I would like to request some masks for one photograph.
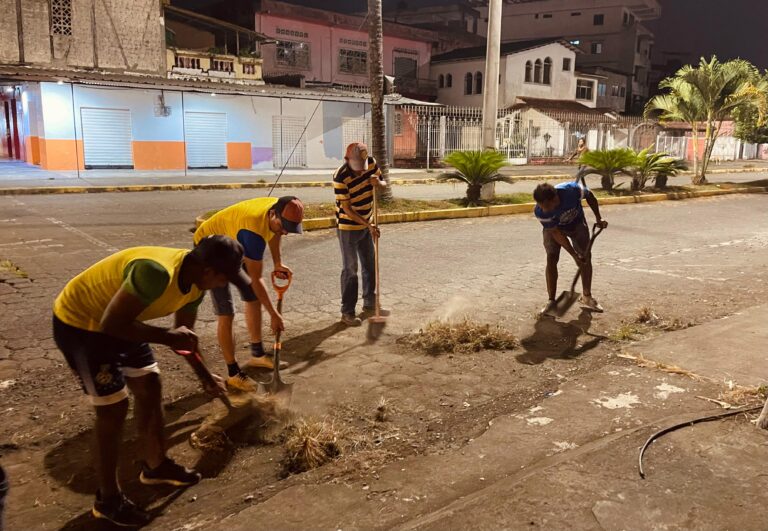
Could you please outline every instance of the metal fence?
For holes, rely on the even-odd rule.
[[[570,156],[575,150],[579,140],[583,138],[590,149],[609,149],[617,147],[630,147],[642,149],[653,145],[660,129],[656,122],[648,122],[639,117],[620,117],[598,113],[581,113],[526,108],[522,109],[499,109],[496,122],[496,148],[505,153],[512,163],[529,164],[556,162]],[[482,149],[482,108],[402,105],[395,110],[392,140],[392,151],[395,164],[407,165],[411,163],[434,164],[453,151]]]

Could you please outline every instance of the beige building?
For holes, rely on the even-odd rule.
[[[658,0],[531,0],[526,2],[505,3],[503,7],[502,30],[502,41],[550,38],[564,38],[582,51],[577,60],[577,69],[582,70],[599,67],[627,76],[627,109],[637,111],[649,95],[648,77],[651,66],[651,53],[654,35],[643,23],[660,17],[661,9]],[[479,6],[479,10],[483,13],[483,21],[487,21],[487,7]],[[480,32],[484,33],[488,30],[484,22]]]

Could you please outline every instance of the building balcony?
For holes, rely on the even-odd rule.
[[[262,69],[263,59],[250,56],[238,56],[227,54],[222,54],[198,51],[169,48],[166,51],[168,77],[173,78],[197,79],[224,82],[236,82],[254,84],[263,84]]]

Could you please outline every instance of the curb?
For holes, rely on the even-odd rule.
[[[536,203],[523,203],[521,204],[449,209],[396,213],[379,214],[379,224],[418,222],[454,219],[461,219],[522,214],[531,214]],[[708,190],[685,192],[674,192],[632,196],[603,198],[599,199],[600,205],[614,205],[679,200],[737,194],[768,193],[768,187],[745,187],[722,190]],[[305,219],[302,223],[303,231],[311,231],[336,228],[336,222],[335,217]],[[199,215],[195,220],[195,228],[199,227],[204,220]]]
[[[272,183],[247,182],[247,183],[172,184],[136,185],[115,185],[28,187],[8,188],[0,188],[0,196],[7,195],[31,195],[136,192],[173,191],[213,190],[258,189],[267,189],[273,187]],[[316,181],[282,182],[276,184],[274,188],[331,188],[333,182],[329,181]],[[551,175],[531,175],[509,176],[515,181],[534,181],[566,179],[572,179],[574,175],[564,174],[553,174]],[[418,179],[390,179],[391,184],[399,186],[418,185],[430,185],[439,183],[437,178],[422,178]],[[768,168],[716,169],[709,171],[709,175],[749,173],[768,173]],[[692,172],[681,172],[681,175],[692,175]]]

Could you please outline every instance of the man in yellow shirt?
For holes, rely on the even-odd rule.
[[[128,411],[128,389],[135,396],[134,412],[145,460],[139,480],[145,484],[165,484],[185,486],[200,482],[200,474],[176,463],[166,456],[161,387],[158,366],[149,343],[164,344],[178,351],[195,351],[198,339],[192,329],[205,290],[225,286],[229,283],[248,285],[251,281],[242,269],[243,246],[229,238],[214,236],[201,240],[194,250],[153,247],[130,248],[109,256],[85,270],[69,282],[55,300],[53,311],[53,333],[55,341],[95,409],[96,461],[99,487],[92,512],[95,516],[123,526],[138,526],[146,524],[149,517],[122,494],[117,477],[117,467],[123,427]],[[176,315],[173,328],[150,325],[144,322],[172,314]],[[212,394],[220,393],[221,389],[205,389]]]
[[[201,225],[194,234],[195,244],[210,235],[225,235],[240,242],[244,248],[245,268],[252,281],[249,286],[237,286],[245,306],[246,322],[250,337],[251,357],[247,363],[251,367],[273,369],[272,358],[266,355],[262,341],[262,305],[270,315],[273,334],[284,328],[283,319],[272,303],[262,276],[264,253],[268,245],[274,265],[274,272],[292,274],[291,269],[282,263],[280,245],[282,236],[291,233],[301,234],[304,206],[298,198],[291,196],[277,198],[268,197],[246,200],[219,211]],[[218,338],[223,357],[228,367],[227,385],[242,391],[253,391],[255,387],[253,382],[243,373],[235,357],[235,342],[233,333],[234,307],[230,289],[227,285],[211,291],[215,312],[218,317]]]

